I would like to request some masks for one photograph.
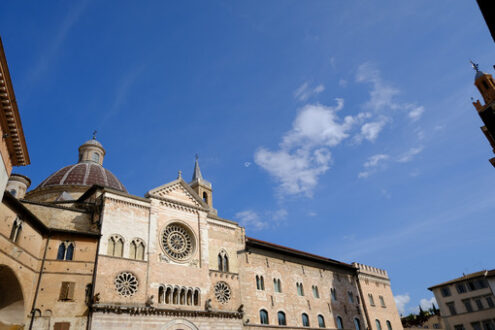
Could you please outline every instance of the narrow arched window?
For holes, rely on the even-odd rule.
[[[222,254],[218,254],[218,269],[219,271],[223,271],[223,259],[221,255]]]
[[[136,251],[137,249],[136,244],[133,240],[130,245],[129,254],[129,258],[134,259],[136,259]]]
[[[322,315],[318,315],[318,324],[320,328],[325,328],[325,324],[324,317]]]
[[[113,256],[114,255],[115,245],[115,241],[112,236],[108,241],[107,250],[107,255]]]
[[[178,304],[179,302],[179,290],[178,288],[174,288],[173,293],[173,304]]]
[[[19,236],[22,229],[22,221],[18,218],[16,218],[13,222],[11,233],[9,238],[10,238],[11,241],[15,243],[17,242]]]
[[[158,292],[158,303],[164,303],[165,294],[164,287],[162,286],[160,286]]]
[[[70,242],[70,243],[67,244],[66,254],[65,256],[65,260],[72,260],[73,258],[74,248],[74,244]]]
[[[256,286],[257,290],[261,290],[260,281],[258,274],[257,276],[256,274]]]
[[[284,312],[283,311],[279,311],[277,314],[278,318],[278,325],[284,325],[285,327],[286,323],[286,316]]]
[[[268,313],[266,310],[262,309],[260,311],[260,323],[263,324],[269,324]]]
[[[140,260],[144,260],[144,255],[145,247],[143,242],[140,242],[137,247],[136,258],[136,259]]]
[[[304,327],[308,327],[310,326],[309,319],[308,315],[305,313],[303,313],[302,316],[302,324]]]
[[[122,237],[118,235],[112,235],[109,239],[108,241],[107,254],[112,256],[121,257],[123,256],[123,253],[124,241]]]
[[[354,318],[354,320],[355,330],[361,330],[360,322],[358,318]]]
[[[123,248],[124,244],[123,239],[118,239],[115,244],[114,256],[118,257],[122,257],[123,255]]]
[[[57,260],[64,260],[65,257],[66,247],[64,242],[60,243],[57,254]]]
[[[319,298],[319,296],[318,287],[316,286],[312,286],[312,287],[314,298]]]
[[[392,330],[392,326],[390,321],[388,319],[386,322],[387,328],[388,330]]]
[[[223,266],[223,271],[225,272],[229,272],[229,261],[227,255],[224,255]]]
[[[172,303],[172,288],[168,287],[167,286],[165,293],[165,298],[164,300],[166,304],[168,304]]]
[[[264,277],[262,276],[260,276],[260,284],[261,290],[265,290],[264,283]]]
[[[297,292],[299,296],[304,296],[304,291],[303,284],[301,283],[296,283],[297,288]]]
[[[186,298],[186,292],[185,288],[182,288],[180,294],[180,304],[183,305],[185,304]]]
[[[381,324],[379,320],[377,318],[375,321],[376,325],[376,329],[379,330],[381,330]]]
[[[187,302],[186,300],[187,305],[192,305],[193,303],[193,293],[192,289],[188,289],[187,294]]]
[[[208,194],[205,192],[203,192],[203,200],[207,205],[208,203]]]
[[[338,329],[342,329],[344,328],[343,325],[343,321],[341,317],[339,316],[338,315],[336,319],[337,327]]]
[[[194,292],[194,304],[195,306],[199,306],[199,300],[200,302],[199,298],[200,294],[198,289],[197,288]]]

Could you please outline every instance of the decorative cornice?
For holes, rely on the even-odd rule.
[[[214,311],[194,310],[184,310],[161,308],[156,308],[152,306],[148,306],[143,304],[130,304],[126,305],[113,303],[108,304],[98,303],[91,306],[93,312],[111,313],[120,314],[126,314],[139,316],[140,315],[156,315],[163,316],[186,317],[202,317],[217,318],[242,319],[244,313],[238,312]]]
[[[6,59],[2,43],[0,38],[0,124],[5,135],[1,137],[6,142],[13,166],[24,166],[30,164],[30,160],[20,117],[14,92]]]
[[[134,203],[131,201],[127,201],[105,195],[105,199],[118,203],[128,206],[149,210],[151,206],[147,206],[136,203]]]
[[[155,199],[160,200],[160,205],[165,206],[172,208],[190,212],[196,214],[200,211],[207,212],[207,210],[201,207],[194,206],[189,204],[185,203],[172,199],[160,196],[152,195],[150,197]]]

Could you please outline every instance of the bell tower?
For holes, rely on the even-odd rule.
[[[209,207],[213,210],[212,195],[212,187],[211,183],[205,180],[202,175],[199,165],[198,158],[199,158],[197,154],[196,157],[192,180],[189,184],[194,191],[198,194]]]
[[[492,150],[495,154],[495,82],[491,74],[485,73],[479,70],[479,65],[472,62],[471,63],[475,71],[475,78],[474,85],[476,86],[483,98],[484,104],[482,105],[480,101],[472,102],[484,124],[481,129],[493,149]],[[490,159],[490,163],[495,167],[495,157]]]

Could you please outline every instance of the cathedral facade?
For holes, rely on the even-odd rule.
[[[186,183],[180,172],[176,180],[151,189],[142,197],[131,195],[117,177],[102,166],[106,151],[95,138],[80,145],[78,162],[51,173],[36,189],[29,190],[30,178],[17,174],[10,175],[0,211],[0,329],[180,329],[250,329],[267,328],[402,329],[387,273],[383,270],[356,263],[350,264],[247,237],[244,228],[234,221],[222,218],[213,206],[213,191],[211,183],[204,179],[196,159],[192,180]]]

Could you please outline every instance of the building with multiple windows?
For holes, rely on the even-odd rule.
[[[10,174],[11,166],[28,164],[29,160],[5,61],[2,56],[0,87],[2,142],[0,149],[4,162],[0,188],[3,197],[0,206],[0,329],[51,329],[58,330],[81,329],[257,329],[284,328],[288,329],[321,328],[390,330],[402,329],[387,274],[384,270],[360,264],[350,264],[247,237],[244,228],[234,221],[220,217],[213,205],[213,187],[202,175],[197,158],[191,181],[186,182],[179,171],[177,179],[149,190],[144,197],[129,194],[125,187],[115,175],[102,165],[107,152],[95,137],[79,146],[77,162],[55,171],[30,191],[31,179],[19,174]]]
[[[493,279],[495,275],[495,271],[488,271],[485,270],[467,275],[436,285],[429,288],[434,294],[440,310],[440,314],[446,329],[465,330],[495,330],[495,297],[492,289],[489,284]]]

